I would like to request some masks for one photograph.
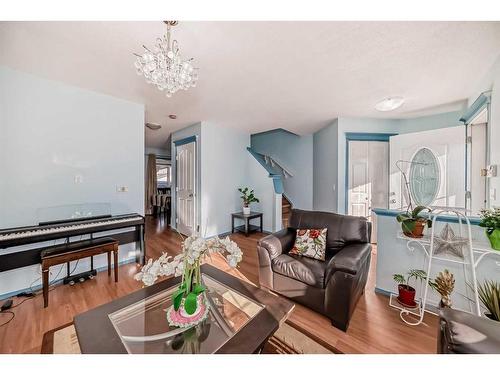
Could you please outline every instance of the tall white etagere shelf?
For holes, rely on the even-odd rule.
[[[500,255],[500,252],[479,244],[473,244],[471,226],[469,218],[463,213],[457,210],[449,209],[440,209],[432,212],[432,224],[431,233],[421,238],[413,238],[405,236],[402,232],[398,233],[398,238],[403,239],[407,241],[407,247],[411,252],[415,251],[417,246],[423,250],[427,263],[426,267],[427,277],[424,283],[423,296],[421,292],[421,296],[417,300],[417,306],[414,308],[407,308],[395,301],[395,295],[391,294],[390,305],[399,309],[401,318],[407,325],[418,325],[422,323],[426,312],[434,313],[428,310],[429,284],[431,277],[431,268],[434,261],[439,261],[459,264],[463,265],[466,286],[472,289],[473,296],[469,300],[471,312],[481,316],[481,309],[479,297],[476,270],[481,261],[489,254]],[[458,257],[441,256],[435,253],[436,226],[436,222],[439,218],[446,216],[448,220],[451,217],[456,217],[458,224],[458,238],[466,239],[466,244],[463,249],[464,253],[463,259]],[[415,316],[416,320],[412,321],[408,319],[409,314]],[[469,275],[473,277],[469,281]]]

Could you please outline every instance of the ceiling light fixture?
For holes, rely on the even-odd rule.
[[[167,33],[161,38],[157,38],[155,46],[151,51],[143,44],[144,52],[142,55],[134,54],[137,58],[135,65],[138,75],[144,75],[146,82],[153,84],[161,91],[166,91],[166,96],[170,97],[176,92],[181,89],[186,90],[191,87],[195,87],[198,79],[198,68],[194,68],[192,64],[193,58],[183,61],[181,56],[178,41],[171,39],[171,27],[177,25],[178,21],[163,21],[167,26]]]
[[[395,96],[397,97],[389,97],[382,100],[375,105],[375,109],[382,112],[391,111],[396,109],[403,105],[404,101],[405,101],[403,97]]]
[[[161,129],[162,126],[158,124],[152,123],[146,123],[145,126],[150,129],[153,130],[157,130]]]

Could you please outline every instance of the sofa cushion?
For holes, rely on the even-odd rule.
[[[327,233],[327,228],[323,229],[297,229],[296,234],[295,242],[293,247],[288,254],[292,255],[297,255],[311,258],[323,261],[325,260],[326,237]]]
[[[282,254],[272,260],[272,267],[273,271],[280,274],[294,279],[315,287],[324,288],[325,280],[325,272],[328,262],[321,261],[310,258],[299,256],[284,254]]]
[[[312,211],[293,209],[289,223],[289,228],[295,229],[312,228],[327,228],[326,249],[326,253],[327,257],[335,254],[339,251],[346,245],[352,243],[370,243],[371,225],[365,218],[338,214],[328,212]]]

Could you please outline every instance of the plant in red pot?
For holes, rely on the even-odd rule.
[[[406,275],[400,274],[394,274],[393,279],[398,285],[398,295],[397,300],[403,305],[407,307],[414,308],[418,305],[415,300],[415,295],[416,293],[415,288],[410,285],[410,280],[414,279],[416,284],[417,280],[421,282],[426,279],[427,275],[424,270],[416,269],[410,269]]]

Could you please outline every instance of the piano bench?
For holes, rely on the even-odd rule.
[[[51,266],[67,263],[81,259],[91,257],[91,268],[93,268],[93,256],[106,253],[108,262],[108,276],[111,276],[111,253],[113,253],[114,273],[115,282],[118,282],[118,241],[110,237],[99,238],[79,241],[54,246],[43,249],[41,252],[42,278],[44,302],[44,307],[48,307],[49,275],[49,270]]]

